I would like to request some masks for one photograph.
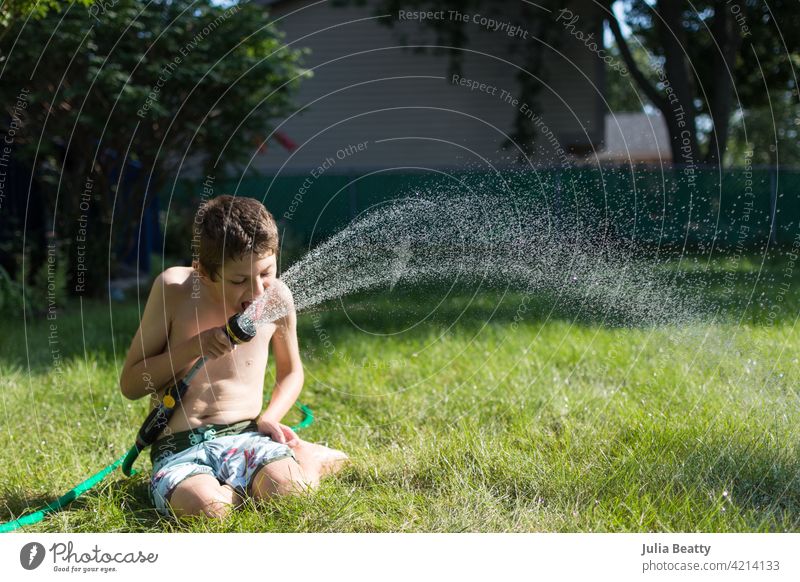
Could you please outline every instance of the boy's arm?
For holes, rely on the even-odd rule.
[[[296,314],[291,295],[287,288],[289,307],[287,315],[276,321],[276,329],[271,340],[271,344],[276,364],[276,383],[268,406],[259,418],[259,422],[279,423],[295,403],[301,391],[304,380],[304,375],[300,356],[296,328]]]
[[[120,379],[120,387],[124,396],[133,400],[138,399],[160,389],[173,379],[175,369],[181,369],[189,363],[194,355],[188,345],[172,346],[167,347],[170,323],[170,315],[167,309],[168,300],[166,296],[168,291],[163,272],[154,282],[140,321],[140,325],[129,348]]]
[[[217,327],[175,345],[168,342],[173,297],[171,297],[166,273],[161,273],[154,282],[137,331],[130,346],[120,378],[120,388],[125,397],[135,400],[156,392],[168,384],[175,381],[175,374],[186,368],[199,358],[201,354],[213,357],[220,355],[226,350],[229,343],[223,331]]]

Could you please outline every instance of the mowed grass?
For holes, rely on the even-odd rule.
[[[349,298],[300,317],[299,334],[307,381],[300,400],[314,409],[316,422],[300,436],[347,451],[354,463],[311,495],[248,503],[225,520],[195,519],[179,522],[159,516],[148,502],[147,487],[150,465],[146,453],[136,462],[140,473],[128,480],[118,471],[73,504],[25,531],[63,532],[182,531],[437,532],[486,531],[609,532],[654,531],[744,532],[797,531],[800,520],[800,411],[798,407],[800,332],[795,324],[800,305],[796,272],[784,292],[778,286],[787,276],[779,262],[767,265],[754,288],[756,262],[739,263],[735,280],[723,278],[724,269],[692,273],[707,280],[709,296],[728,290],[748,309],[729,307],[728,323],[713,322],[689,329],[620,327],[560,304],[557,297],[524,298],[519,294],[467,289],[402,288]],[[126,304],[70,303],[53,322],[41,317],[1,322],[0,373],[4,430],[0,432],[0,518],[4,521],[38,508],[119,457],[129,447],[146,412],[146,402],[124,400],[117,387],[118,372],[139,318],[135,301]],[[272,366],[265,383],[266,399],[275,377]],[[296,410],[285,422],[296,423],[301,419]],[[769,307],[780,296],[780,310]],[[57,349],[60,371],[53,368]]]

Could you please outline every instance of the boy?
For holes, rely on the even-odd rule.
[[[296,333],[296,316],[290,290],[276,278],[278,239],[276,223],[264,206],[254,199],[220,196],[205,203],[196,214],[194,243],[200,241],[193,267],[170,267],[155,280],[137,332],[130,346],[120,379],[121,392],[131,400],[149,395],[163,396],[164,389],[183,376],[202,355],[209,358],[193,380],[169,423],[150,450],[153,469],[150,491],[154,505],[162,514],[224,516],[248,495],[258,498],[297,492],[317,485],[321,476],[337,471],[348,458],[343,452],[304,441],[280,421],[295,403],[304,380]],[[251,341],[234,347],[221,329],[231,315],[238,313],[265,293],[272,293],[288,306],[288,314],[272,323],[261,326]],[[276,362],[276,383],[268,407],[261,413],[264,380],[270,341]]]

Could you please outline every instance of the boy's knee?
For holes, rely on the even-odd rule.
[[[234,502],[232,489],[218,483],[216,479],[209,475],[195,475],[185,480],[176,486],[169,498],[168,503],[177,517],[184,517],[200,515],[205,515],[209,517],[223,518],[229,514]]]
[[[302,473],[300,466],[293,458],[287,458],[264,465],[256,471],[251,481],[250,492],[254,498],[265,498],[277,495],[288,495],[302,493],[308,490],[311,485]]]

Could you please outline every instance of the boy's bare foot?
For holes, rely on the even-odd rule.
[[[329,474],[333,474],[343,469],[350,461],[349,456],[342,451],[317,444],[320,448],[319,456],[321,460],[322,469],[321,470],[321,476]]]
[[[303,447],[303,456],[307,455],[311,456],[319,467],[319,474],[322,476],[335,473],[342,469],[350,460],[348,456],[342,451],[330,448],[322,445],[301,440],[297,447]]]

